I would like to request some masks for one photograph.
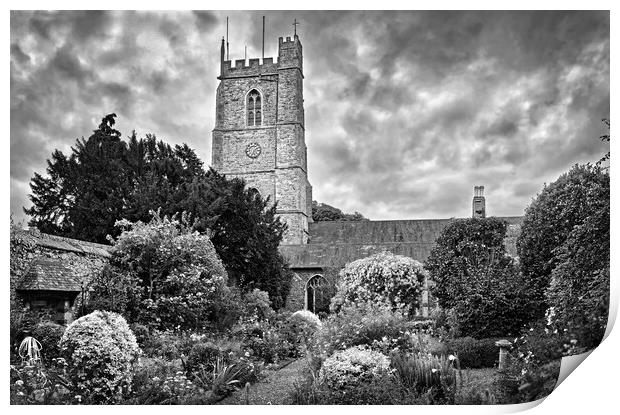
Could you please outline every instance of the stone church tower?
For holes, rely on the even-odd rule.
[[[308,222],[312,221],[311,214],[312,190],[307,177],[307,150],[305,142],[303,95],[303,68],[302,45],[296,34],[293,39],[279,37],[278,61],[273,63],[273,58],[264,58],[261,65],[260,59],[250,59],[247,66],[245,60],[236,60],[234,68],[229,60],[225,60],[225,44],[222,38],[220,75],[216,98],[216,121],[212,136],[212,166],[219,172],[230,178],[235,177],[244,178],[248,187],[257,190],[263,198],[269,197],[272,202],[277,202],[277,213],[288,226],[282,245],[293,245],[306,244],[308,240]]]

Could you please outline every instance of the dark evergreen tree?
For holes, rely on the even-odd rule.
[[[276,216],[276,208],[270,201],[245,188],[245,182],[239,179],[229,180],[212,169],[205,172],[202,162],[191,148],[185,144],[172,147],[150,134],[139,140],[133,132],[127,142],[121,140],[119,132],[113,128],[115,114],[105,116],[99,128],[88,140],[78,140],[69,157],[56,150],[48,164],[48,178],[36,173],[31,183],[33,207],[25,210],[32,218],[29,224],[44,232],[97,242],[105,243],[107,235],[116,236],[121,232],[114,225],[117,220],[150,222],[152,210],[168,216],[186,212],[193,222],[193,229],[201,233],[208,233],[233,282],[245,289],[258,288],[268,292],[275,308],[282,307],[289,289],[291,274],[277,249],[286,226]]]

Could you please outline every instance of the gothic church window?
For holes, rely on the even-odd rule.
[[[306,285],[306,309],[316,314],[321,313],[329,313],[329,305],[332,297],[329,284],[323,276],[318,274],[309,279]]]
[[[262,106],[261,95],[255,88],[248,93],[247,98],[246,106],[247,110],[247,126],[258,126],[262,125]]]

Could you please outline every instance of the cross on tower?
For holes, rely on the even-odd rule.
[[[297,19],[295,17],[294,22],[292,25],[294,26],[294,34],[296,37],[296,31],[297,25],[301,24],[295,20]]]

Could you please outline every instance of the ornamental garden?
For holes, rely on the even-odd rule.
[[[96,176],[96,168],[84,167],[92,138],[117,151],[102,154],[107,158],[124,151],[126,161],[143,147],[141,170],[133,170],[134,163],[112,163],[117,170],[114,180],[132,176],[130,184],[114,182],[108,185],[126,192],[126,210],[114,213],[82,215],[79,196],[62,216],[72,221],[55,221],[45,214],[46,203],[34,204],[32,225],[46,232],[100,242],[109,234],[109,257],[89,273],[89,279],[75,301],[73,321],[60,325],[48,310],[29,309],[11,284],[10,397],[12,404],[506,404],[537,400],[551,393],[557,380],[561,357],[591,350],[602,341],[607,324],[609,297],[609,171],[600,164],[577,165],[545,186],[527,208],[517,240],[517,258],[508,254],[504,245],[507,223],[497,218],[454,219],[443,230],[425,264],[386,251],[348,263],[340,271],[335,295],[330,299],[329,312],[319,317],[308,310],[288,311],[283,309],[292,274],[277,250],[284,228],[268,204],[237,179],[229,180],[212,170],[205,172],[189,148],[159,146],[151,139],[123,143],[105,119],[97,132],[68,158],[56,154],[49,168],[69,179],[74,169],[62,167],[72,162]],[[27,267],[34,249],[17,225],[11,227],[11,272]],[[431,312],[426,318],[419,315],[421,292],[428,284]],[[50,190],[39,175],[39,201]],[[157,205],[145,212],[146,199]]]

